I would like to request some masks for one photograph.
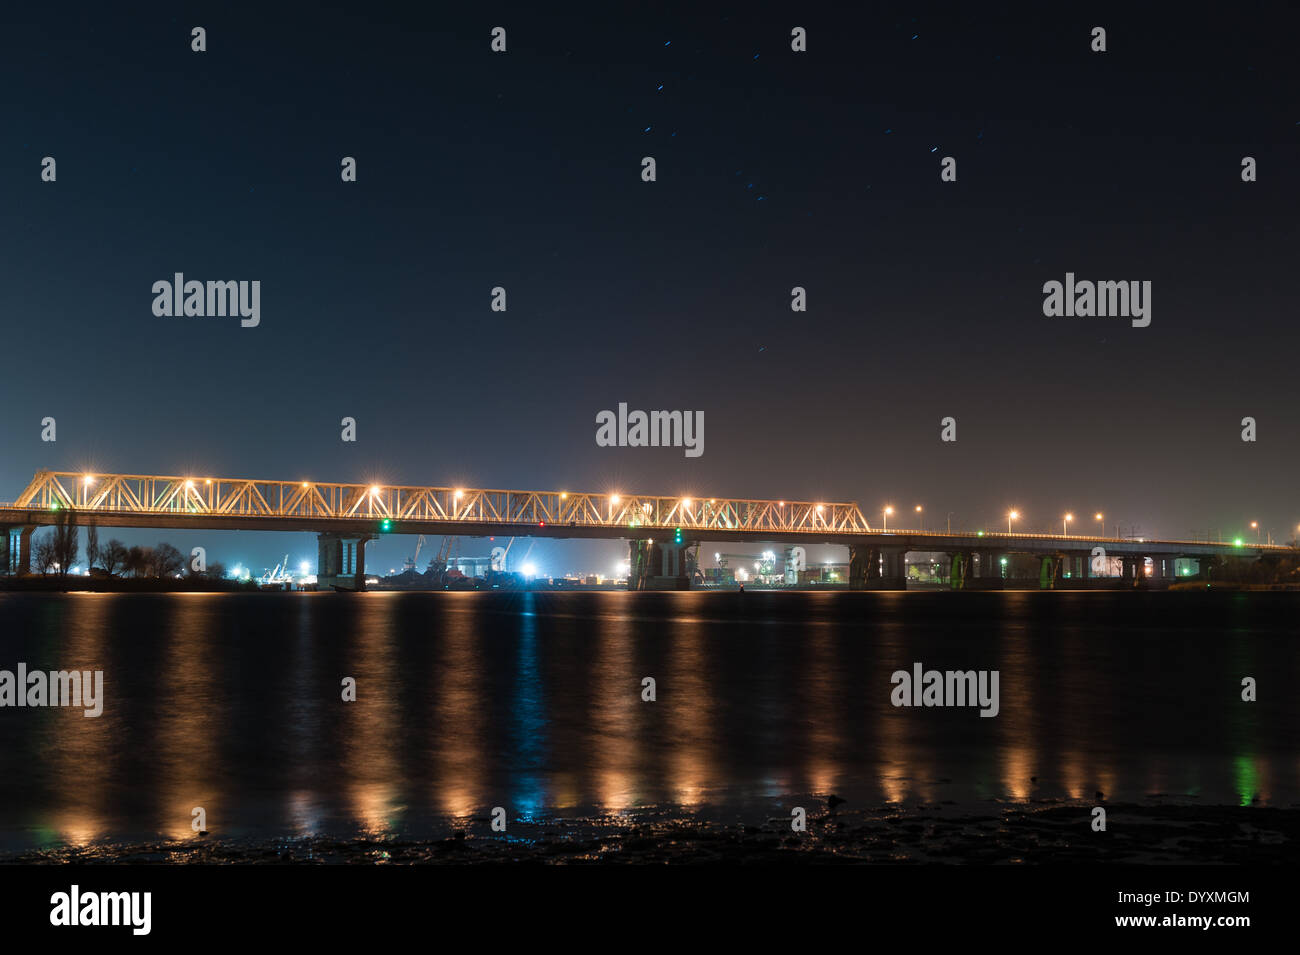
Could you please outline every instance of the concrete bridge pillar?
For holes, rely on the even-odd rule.
[[[359,592],[365,590],[365,545],[372,537],[365,535],[331,532],[318,533],[317,587],[322,591],[336,587]]]
[[[681,544],[642,540],[629,541],[629,568],[628,590],[689,590],[692,569],[689,565],[689,547],[696,546],[694,542]]]
[[[896,589],[905,590],[907,581],[906,568],[906,556],[907,552],[905,548],[882,548],[881,589]]]
[[[905,548],[884,548],[875,544],[850,545],[849,590],[906,589]]]
[[[645,590],[644,583],[648,575],[649,553],[653,542],[637,539],[629,541],[629,561],[628,590]]]
[[[1002,575],[1001,554],[994,551],[981,550],[974,553],[976,565],[975,569],[977,576],[968,577],[964,584],[964,589],[994,590],[1004,588],[1004,581]]]
[[[1040,563],[1040,589],[1058,589],[1062,584],[1064,563],[1068,559],[1065,555],[1055,554],[1051,555],[1042,555]]]
[[[951,588],[955,590],[964,589],[966,583],[972,574],[973,570],[971,555],[963,552],[947,554],[950,561],[950,570],[949,579]]]
[[[36,529],[35,525],[0,528],[0,575],[23,576],[31,574],[31,539]]]
[[[1123,579],[1126,586],[1138,587],[1145,582],[1145,558],[1141,556],[1126,555],[1121,558]]]
[[[880,553],[878,547],[870,544],[849,544],[849,590],[859,590],[872,589],[869,581],[879,578],[880,571],[879,566]]]

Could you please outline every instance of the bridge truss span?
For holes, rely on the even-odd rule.
[[[634,537],[639,529],[773,533],[860,534],[873,532],[856,503],[782,501],[438,487],[229,479],[198,477],[40,471],[14,503],[13,508],[46,511],[68,509],[96,514],[163,515],[258,519],[386,520],[401,522],[603,528],[628,528]]]

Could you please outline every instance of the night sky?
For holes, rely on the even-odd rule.
[[[874,524],[883,505],[924,505],[929,526],[998,527],[1012,505],[1025,515],[1016,529],[1058,529],[1065,510],[1145,535],[1247,534],[1250,520],[1283,539],[1300,524],[1296,220],[1300,209],[1300,91],[1295,22],[1276,5],[1182,8],[1148,19],[1101,3],[1027,16],[996,4],[941,18],[913,4],[850,14],[811,5],[550,12],[537,5],[324,5],[296,15],[213,3],[6,9],[0,43],[4,77],[0,315],[0,499],[13,500],[38,469],[857,501]],[[242,329],[237,318],[154,317],[151,285],[178,272],[197,280],[261,280],[261,325]],[[1069,272],[1081,279],[1151,281],[1152,320],[1044,317],[1042,285]],[[704,411],[706,450],[596,447],[595,416],[618,407]],[[210,557],[230,564],[315,556],[311,536],[160,532],[114,534],[129,542],[209,543]],[[539,542],[533,558],[548,571],[613,569],[623,545]],[[414,542],[395,538],[371,546],[370,569],[397,567]],[[958,182],[940,182],[940,157],[957,159]],[[958,441],[940,442],[940,418],[957,418]],[[808,312],[791,312],[791,287],[807,288]],[[807,28],[808,52],[790,51],[792,27]],[[1241,182],[1241,157],[1257,159],[1258,182]],[[508,53],[490,51],[492,27],[506,28]],[[342,157],[356,157],[358,182],[340,181]],[[340,441],[342,417],[357,419],[358,442]],[[1090,51],[1092,27],[1107,29],[1107,53]],[[207,52],[191,52],[191,27],[207,29]],[[489,310],[493,286],[507,289],[507,312]],[[1258,441],[1241,441],[1242,417],[1258,419]],[[657,182],[641,181],[641,157],[656,157]],[[57,418],[57,443],[41,442],[43,417]],[[57,159],[57,182],[41,182],[42,157]]]

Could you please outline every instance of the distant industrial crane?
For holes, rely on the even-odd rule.
[[[405,571],[410,572],[417,572],[416,567],[421,550],[426,541],[426,537],[423,534],[418,537],[416,548],[413,556],[408,558],[405,564]]]
[[[281,562],[278,563],[273,570],[269,571],[260,578],[260,583],[269,584],[283,583],[291,579],[288,570],[288,554],[285,554]]]
[[[444,536],[438,554],[430,563],[429,570],[438,575],[443,574],[447,569],[448,562],[452,547],[457,542],[458,538],[451,536]]]
[[[504,573],[507,569],[507,560],[509,552],[516,538],[511,537],[504,547],[498,546],[492,549],[491,554],[491,570]]]

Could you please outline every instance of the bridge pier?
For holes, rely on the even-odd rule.
[[[1146,581],[1144,573],[1145,556],[1124,555],[1121,559],[1123,586],[1136,588],[1144,585]]]
[[[907,590],[906,561],[907,548],[881,548],[881,554],[880,589]]]
[[[1092,571],[1092,553],[1088,552],[1074,552],[1063,555],[1063,561],[1070,570],[1070,576],[1067,580],[1062,573],[1057,576],[1054,589],[1086,590],[1097,589],[1106,589],[1109,585],[1102,577],[1095,575]]]
[[[629,541],[629,563],[628,590],[689,590],[691,573],[689,550],[696,542],[678,544],[674,543],[640,539]]]
[[[850,545],[850,553],[849,570],[849,590],[906,590],[906,548],[896,547],[882,547],[872,544]]]
[[[1058,589],[1064,580],[1063,567],[1066,556],[1061,554],[1042,555],[1040,565],[1040,589]]]
[[[25,576],[31,574],[31,544],[32,536],[37,528],[34,524],[0,528],[0,576]]]
[[[949,583],[952,590],[964,589],[973,572],[973,561],[970,554],[964,552],[946,553],[950,561]]]
[[[365,546],[372,536],[332,532],[318,533],[317,586],[319,590],[328,590],[336,587],[356,592],[365,591]]]
[[[973,568],[974,572],[967,576],[963,582],[963,589],[972,590],[995,590],[1004,588],[1004,581],[1001,575],[1000,553],[993,551],[982,550],[974,552]]]

